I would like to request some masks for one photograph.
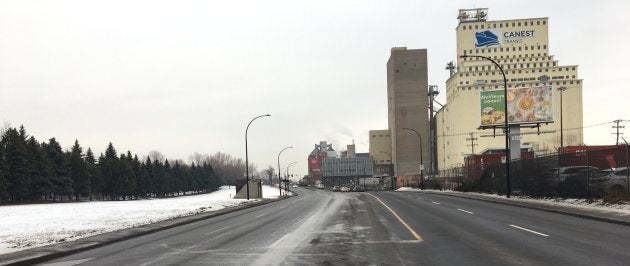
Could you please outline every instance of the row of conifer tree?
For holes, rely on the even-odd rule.
[[[173,162],[149,158],[140,159],[129,151],[119,155],[111,142],[97,158],[89,147],[85,152],[77,140],[69,151],[63,151],[56,139],[52,138],[45,142],[39,142],[32,136],[28,136],[23,126],[19,128],[5,128],[0,136],[0,202],[18,203],[23,202],[69,200],[123,200],[154,197],[163,197],[214,191],[223,183],[221,178],[216,176],[212,166],[206,162],[187,165],[177,160]]]

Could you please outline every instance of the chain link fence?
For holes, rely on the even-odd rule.
[[[551,196],[560,197],[598,198],[605,197],[621,197],[630,195],[630,179],[628,145],[619,146],[574,148],[569,150],[564,150],[560,153],[515,160],[510,162],[510,181],[512,194],[539,197]],[[486,163],[482,160],[466,160],[466,165],[459,167],[440,171],[431,188],[506,194],[506,174],[505,163],[498,162]]]

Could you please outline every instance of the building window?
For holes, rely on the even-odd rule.
[[[537,21],[537,25],[540,25],[540,21]]]
[[[542,24],[543,22],[543,25],[546,25],[546,21],[543,20]]]
[[[478,29],[478,25],[475,25],[475,29]]]
[[[547,49],[547,45],[543,45],[543,49]]]

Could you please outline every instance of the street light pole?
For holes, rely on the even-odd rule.
[[[290,147],[286,147],[281,150],[278,155],[278,172],[279,188],[280,196],[282,196],[282,189],[281,185],[282,181],[281,176],[280,157],[281,153],[286,150],[294,147],[292,146],[288,146]]]
[[[419,132],[414,129],[408,128],[401,128],[404,130],[408,130],[412,131],[416,133],[419,139],[420,153],[420,185],[421,189],[424,189],[423,170],[424,166],[423,165],[423,154],[422,141],[422,137]]]
[[[249,200],[250,193],[249,192],[249,173],[248,166],[249,168],[248,161],[248,145],[247,136],[249,127],[254,120],[259,119],[257,118],[272,116],[269,114],[264,114],[266,115],[261,115],[254,118],[248,123],[245,133],[245,138],[246,158],[246,186],[247,200]]]
[[[562,86],[564,87],[559,87],[558,89],[560,92],[560,134],[560,144],[561,152],[564,146],[563,143],[563,101],[563,92],[567,90],[569,88]]]
[[[475,55],[461,55],[460,58],[474,57],[478,58],[482,58],[490,61],[499,69],[502,74],[504,83],[504,97],[505,119],[505,141],[506,163],[506,184],[507,190],[506,194],[507,198],[510,198],[511,191],[510,180],[510,156],[509,137],[510,133],[508,121],[507,90],[508,89],[507,85],[507,81],[505,73],[502,67],[495,61],[490,57]]]

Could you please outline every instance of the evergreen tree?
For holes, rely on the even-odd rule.
[[[103,180],[104,186],[103,190],[104,194],[108,195],[111,201],[117,198],[119,192],[117,186],[118,177],[116,176],[117,172],[118,162],[118,158],[117,153],[111,142],[110,142],[106,150],[104,155],[99,160],[98,167]]]
[[[73,188],[76,195],[77,202],[83,196],[89,196],[91,192],[90,176],[88,171],[86,162],[82,159],[82,149],[79,144],[77,139],[74,144],[68,157],[68,163],[70,175],[73,182]]]
[[[52,184],[50,180],[51,174],[51,167],[46,155],[44,154],[40,145],[34,137],[30,137],[26,143],[27,157],[27,165],[29,165],[29,172],[28,174],[31,182],[30,186],[31,194],[34,200],[42,199],[52,192]]]
[[[3,137],[1,146],[3,147],[6,165],[7,191],[11,202],[20,201],[30,198],[30,181],[28,173],[29,171],[26,167],[26,146],[24,138],[15,128],[9,128],[5,133],[4,137]]]
[[[42,143],[42,148],[51,166],[51,176],[50,180],[52,184],[52,192],[57,195],[73,195],[73,187],[72,180],[69,173],[66,157],[63,152],[60,145],[55,138],[51,138],[48,143]],[[55,196],[53,195],[53,201]]]
[[[131,154],[129,151],[128,155],[121,154],[120,159],[117,164],[116,172],[117,180],[117,186],[119,193],[124,196],[131,196],[135,191],[136,182],[135,173],[133,170],[132,163],[133,159],[131,158]]]
[[[142,198],[146,197],[145,184],[145,178],[144,169],[137,155],[134,155],[133,159],[131,163],[134,173],[136,180],[135,189],[133,194],[136,195],[137,198],[142,197]]]
[[[164,191],[168,193],[169,194],[171,194],[177,190],[174,188],[174,184],[172,174],[172,170],[169,162],[167,158],[164,163],[163,172],[163,179]]]
[[[155,178],[154,174],[153,165],[150,157],[148,157],[143,165],[143,171],[144,189],[145,193],[147,193],[151,195],[157,194]]]
[[[184,171],[180,165],[178,161],[175,161],[175,165],[172,168],[171,172],[173,183],[173,191],[178,192],[185,192],[186,190],[186,182],[184,174]]]
[[[90,190],[92,194],[95,193],[102,195],[103,189],[104,184],[98,169],[97,165],[96,160],[92,151],[89,147],[84,158],[85,162],[90,181]]]
[[[6,161],[4,153],[4,137],[5,133],[0,136],[0,202],[1,202],[5,199],[9,198],[9,190],[8,192],[9,185],[9,181],[6,176],[7,169],[6,168]]]

